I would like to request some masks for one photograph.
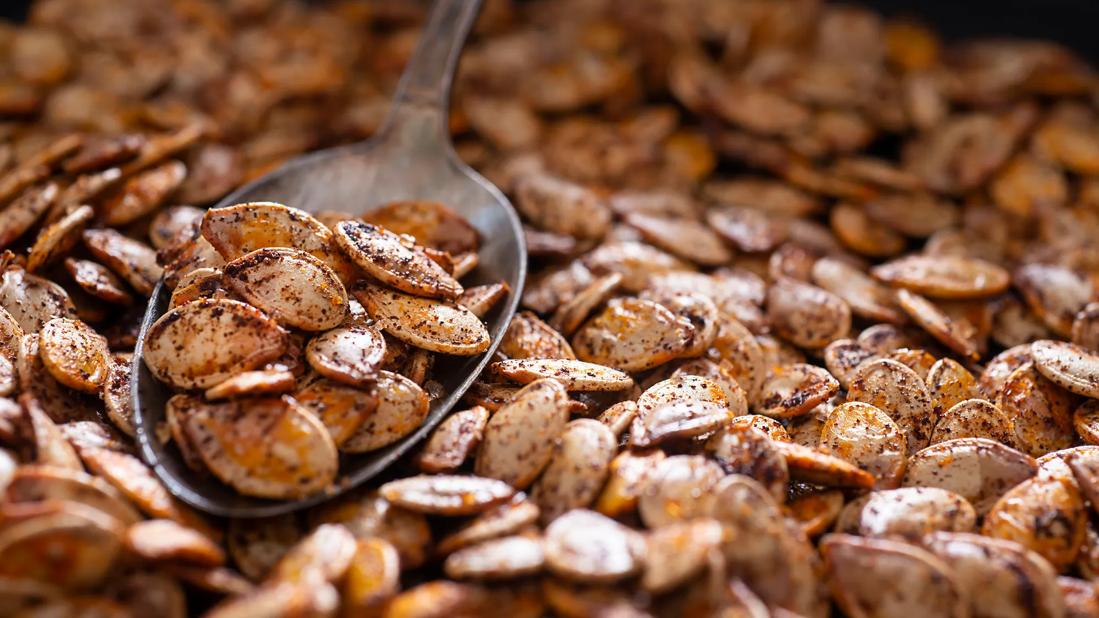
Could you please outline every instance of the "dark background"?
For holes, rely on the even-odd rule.
[[[1099,0],[864,0],[853,2],[876,8],[887,14],[917,16],[930,23],[949,38],[979,35],[1005,35],[1052,39],[1062,42],[1092,60],[1099,61]],[[21,19],[30,3],[28,0],[0,0],[0,18]]]

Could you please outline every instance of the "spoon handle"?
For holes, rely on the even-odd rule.
[[[482,0],[435,0],[425,25],[422,30],[415,50],[405,69],[399,84],[382,132],[397,130],[402,123],[428,121],[427,114],[434,116],[429,120],[442,120],[442,128],[446,128],[451,83],[466,38],[479,12]]]

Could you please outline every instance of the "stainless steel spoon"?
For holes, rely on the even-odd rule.
[[[189,470],[174,446],[160,443],[154,429],[164,420],[165,402],[173,394],[153,377],[143,362],[143,344],[148,327],[167,310],[170,294],[161,282],[152,293],[133,358],[132,390],[136,431],[143,456],[172,494],[198,509],[220,516],[255,517],[282,514],[321,502],[372,479],[428,434],[448,413],[488,363],[514,312],[525,280],[527,255],[519,220],[503,193],[457,159],[448,134],[449,87],[466,37],[478,13],[482,0],[436,0],[412,57],[402,77],[386,122],[376,136],[363,143],[316,152],[299,158],[224,198],[218,206],[250,201],[274,201],[312,212],[331,209],[361,214],[374,206],[401,199],[427,199],[445,203],[467,218],[481,234],[480,265],[465,281],[476,284],[505,280],[511,288],[510,297],[487,318],[493,344],[482,356],[464,358],[439,358],[434,374],[444,387],[446,395],[435,400],[423,426],[399,442],[373,453],[342,457],[339,478],[330,492],[295,501],[275,501],[243,496],[210,477]]]

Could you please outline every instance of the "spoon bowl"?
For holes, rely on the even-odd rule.
[[[144,340],[149,327],[168,310],[170,292],[161,281],[150,297],[133,360],[132,387],[135,427],[142,455],[171,493],[193,507],[215,515],[231,517],[258,517],[278,515],[314,505],[347,491],[375,477],[424,438],[448,414],[490,360],[515,311],[526,275],[526,250],[518,218],[504,195],[497,188],[456,158],[447,127],[449,88],[461,47],[479,9],[480,0],[437,0],[422,32],[418,46],[403,76],[388,117],[378,135],[366,142],[325,150],[302,156],[224,198],[216,207],[255,201],[273,201],[314,213],[332,209],[360,215],[374,207],[398,200],[430,200],[444,203],[466,218],[480,232],[479,266],[462,281],[471,285],[507,281],[511,294],[485,318],[492,343],[487,351],[475,357],[438,357],[433,376],[443,387],[443,396],[434,399],[425,422],[415,431],[390,446],[369,453],[341,456],[339,476],[330,490],[298,500],[280,501],[244,496],[210,476],[199,474],[187,467],[175,446],[158,441],[155,429],[165,421],[165,404],[173,394],[168,386],[156,380],[143,361]]]

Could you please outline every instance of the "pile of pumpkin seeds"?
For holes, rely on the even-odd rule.
[[[206,258],[174,272],[179,276],[167,312],[148,328],[144,361],[156,377],[181,392],[167,402],[167,427],[186,464],[208,472],[245,495],[278,499],[298,498],[329,489],[337,477],[339,452],[362,453],[390,445],[421,426],[429,410],[430,398],[423,388],[436,353],[469,357],[486,351],[491,341],[481,317],[509,292],[505,282],[465,289],[456,279],[478,263],[475,244],[454,259],[450,253],[417,245],[414,238],[361,220],[339,220],[332,231],[308,213],[276,203],[258,202],[208,209],[201,219],[198,235],[185,242],[183,251],[198,245]],[[454,227],[473,228],[453,211],[435,202],[407,206]],[[370,218],[407,205],[396,203],[366,214]],[[69,350],[70,364],[80,367],[81,349]],[[204,389],[203,397],[187,393]]]
[[[234,188],[307,150],[362,139],[377,130],[427,7],[409,0],[36,0],[27,22],[0,28],[0,616],[69,616],[706,617],[1097,616],[1099,607],[1099,80],[1087,63],[1053,42],[996,39],[946,43],[921,23],[816,0],[487,0],[460,68],[450,126],[460,155],[506,192],[523,218],[533,273],[497,356],[458,408],[383,482],[295,514],[262,520],[221,520],[198,513],[171,496],[135,450],[129,394],[129,362],[146,299],[161,277],[172,291],[172,308],[146,340],[150,370],[177,390],[163,433],[192,465],[249,495],[291,498],[324,490],[336,470],[336,453],[375,449],[418,426],[431,398],[435,354],[477,354],[488,343],[477,318],[510,290],[457,283],[476,263],[477,233],[442,203],[391,203],[359,220],[339,211],[307,215],[288,204],[255,203],[205,210]],[[454,329],[426,328],[424,318],[444,310]]]

